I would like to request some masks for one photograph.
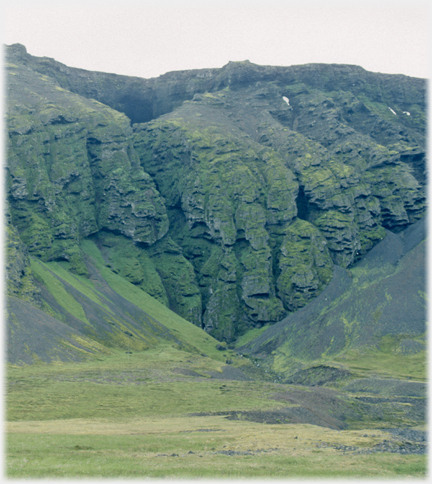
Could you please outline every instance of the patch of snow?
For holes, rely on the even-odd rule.
[[[388,107],[388,108],[394,115],[398,115],[397,114],[392,108]]]
[[[285,102],[286,102],[288,106],[290,106],[289,101],[290,100],[286,97],[284,96],[282,97]]]

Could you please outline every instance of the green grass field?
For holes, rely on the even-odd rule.
[[[9,436],[7,450],[7,473],[9,477],[136,477],[218,478],[265,477],[418,477],[424,475],[426,456],[405,456],[386,453],[366,455],[344,454],[333,448],[319,448],[320,441],[362,445],[362,437],[349,432],[339,436],[336,431],[304,425],[288,426],[270,426],[241,422],[224,422],[221,417],[169,419],[102,421],[89,420],[74,422],[61,420],[48,426],[37,423],[28,426],[27,432],[23,432],[23,425],[11,426],[14,432]]]
[[[306,424],[268,424],[242,420],[228,420],[222,412],[277,409],[288,404],[270,398],[284,386],[270,382],[222,380],[211,378],[211,372],[221,372],[222,363],[204,356],[191,355],[167,344],[139,353],[115,352],[111,355],[80,363],[43,364],[28,366],[9,366],[7,370],[6,430],[6,475],[11,478],[106,477],[166,477],[173,478],[310,477],[424,477],[426,470],[426,455],[404,455],[385,452],[366,454],[359,453],[363,449],[370,448],[388,438],[388,434],[378,429],[338,430]],[[335,449],[343,444],[353,450]]]

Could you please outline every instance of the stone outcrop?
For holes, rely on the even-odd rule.
[[[342,364],[351,357],[346,354],[362,355],[363,360],[378,361],[382,357],[386,363],[391,354],[402,360],[407,355],[422,354],[426,349],[427,298],[425,291],[425,241],[427,234],[426,222],[423,218],[398,233],[388,232],[386,237],[349,269],[336,267],[331,281],[319,295],[309,304],[267,329],[255,339],[240,349],[243,354],[250,354],[261,359],[260,364],[279,372],[303,368],[308,362],[325,358],[333,359],[338,354]]]
[[[7,191],[12,223],[30,256],[49,260],[67,260],[71,271],[84,275],[87,271],[80,246],[87,237],[95,241],[112,270],[219,339],[231,342],[250,328],[275,323],[313,300],[330,282],[334,265],[349,267],[385,237],[387,231],[399,232],[422,217],[425,209],[425,82],[421,79],[370,73],[356,66],[318,64],[287,67],[258,66],[247,62],[231,62],[222,68],[174,72],[155,79],[142,79],[70,68],[51,59],[32,57],[20,44],[8,47]]]
[[[149,123],[134,125],[134,147],[144,168],[154,179],[166,201],[171,220],[171,232],[199,274],[206,271],[200,282],[204,303],[203,326],[218,337],[235,334],[234,327],[267,324],[304,305],[321,291],[330,280],[333,262],[346,268],[385,237],[385,228],[394,230],[405,227],[423,215],[425,198],[422,186],[412,173],[412,168],[401,160],[394,147],[386,148],[353,128],[338,114],[334,104],[330,115],[331,123],[321,122],[320,135],[323,139],[334,135],[336,141],[321,143],[286,126],[294,114],[275,86],[254,86],[235,91],[227,90],[197,96],[172,113]],[[310,125],[323,117],[322,105],[328,99],[319,92],[306,104]],[[228,249],[233,255],[229,277],[223,267]],[[228,305],[234,312],[218,316],[215,308]],[[361,147],[361,154],[354,156],[354,146]],[[290,94],[294,104],[297,96]],[[298,117],[305,116],[300,109]],[[316,112],[311,106],[318,105]]]
[[[6,248],[5,253],[6,265],[5,269],[6,281],[6,291],[8,295],[13,296],[32,303],[38,306],[40,305],[39,294],[39,290],[34,279],[30,264],[30,261],[26,245],[22,242],[16,229],[11,223],[9,211],[7,211],[6,218]]]
[[[38,75],[23,65],[10,64],[8,75],[8,107],[7,126],[9,135],[6,140],[8,162],[6,179],[12,219],[30,253],[45,260],[68,260],[76,273],[86,273],[79,247],[80,240],[103,229],[119,232],[135,241],[150,245],[165,235],[168,229],[168,220],[164,204],[152,180],[141,168],[131,143],[132,132],[127,117],[95,101],[88,100],[64,90],[47,76]]]

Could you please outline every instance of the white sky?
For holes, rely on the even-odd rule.
[[[124,0],[114,1],[85,0],[54,1],[48,0],[7,0],[3,8],[3,43],[8,45],[14,43],[24,44],[31,55],[52,57],[70,66],[93,70],[145,77],[156,77],[168,71],[212,67],[221,67],[230,61],[246,60],[263,65],[292,65],[316,62],[325,63],[356,64],[374,72],[399,73],[417,77],[429,77],[429,2],[413,0],[336,1],[280,0],[248,1],[232,0],[170,1]]]

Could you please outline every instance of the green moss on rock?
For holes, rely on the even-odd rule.
[[[7,193],[11,208],[12,219],[29,251],[43,260],[68,260],[71,264],[71,270],[79,274],[87,273],[79,246],[81,239],[102,229],[115,230],[133,239],[150,245],[165,235],[168,229],[168,220],[163,202],[151,178],[140,168],[130,140],[131,128],[125,116],[95,101],[86,99],[58,87],[51,78],[39,75],[24,65],[13,68],[13,78],[8,77],[14,87],[9,90],[7,123],[9,132],[7,143],[8,156],[7,177]]]
[[[424,85],[414,80],[375,75],[351,66],[297,66],[289,68],[260,67],[249,63],[232,63],[221,70],[208,70],[199,76],[176,72],[156,80],[141,80],[90,72],[85,75],[49,59],[36,59],[14,46],[8,68],[7,195],[11,205],[12,221],[31,254],[45,261],[66,261],[74,274],[88,275],[81,247],[88,236],[94,238],[114,272],[211,333],[229,341],[250,328],[277,321],[314,298],[330,280],[332,263],[348,267],[384,237],[386,228],[397,232],[420,218],[424,212]],[[131,127],[130,121],[146,121]]]
[[[201,327],[202,309],[201,297],[192,264],[183,256],[181,248],[169,237],[166,237],[149,248],[148,253],[155,268],[165,288],[168,299],[168,304],[169,308],[187,320]]]
[[[315,226],[306,221],[298,219],[288,227],[289,228],[280,247],[279,264],[280,274],[277,281],[278,294],[287,309],[294,310],[303,306],[310,300],[318,295],[331,279],[332,271],[332,262],[326,240]]]
[[[31,302],[38,305],[40,304],[39,295],[39,289],[34,278],[26,245],[22,242],[16,229],[10,222],[10,216],[7,217],[5,258],[6,266],[6,289],[7,295],[17,297],[25,301]]]

